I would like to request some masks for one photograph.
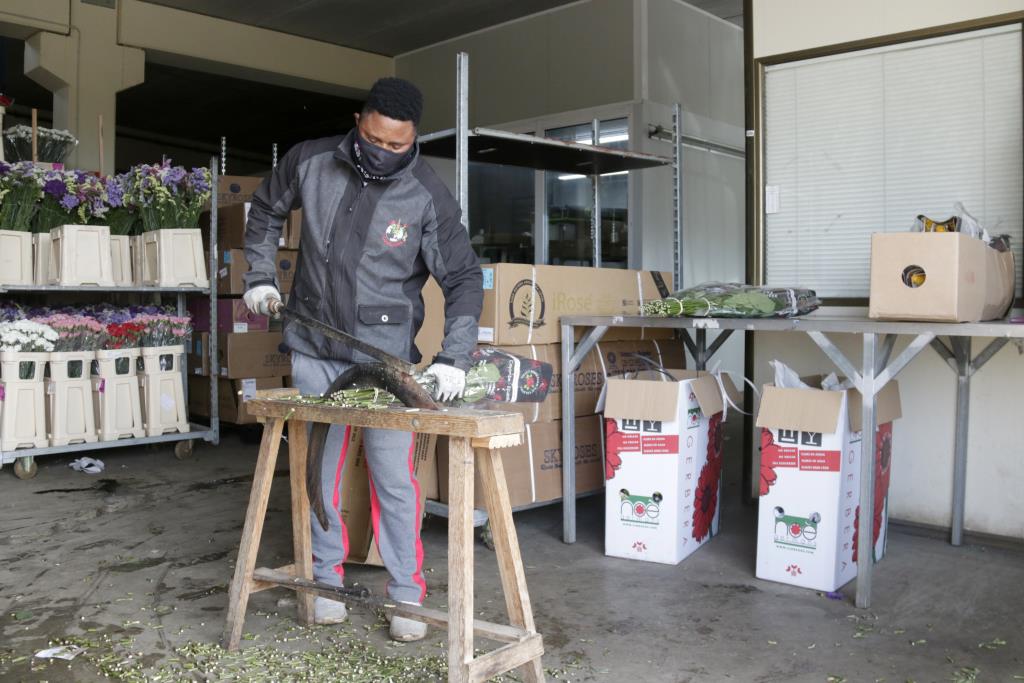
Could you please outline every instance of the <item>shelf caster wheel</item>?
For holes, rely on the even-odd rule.
[[[13,469],[15,476],[20,479],[25,480],[34,478],[37,474],[38,468],[33,457],[21,457],[14,462]]]
[[[188,460],[192,458],[194,453],[193,440],[184,440],[176,443],[174,449],[175,458],[179,460]]]
[[[495,547],[490,525],[489,520],[483,527],[480,533],[480,540],[489,551],[494,551]]]

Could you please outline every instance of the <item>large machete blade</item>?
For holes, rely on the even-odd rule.
[[[271,313],[275,315],[281,315],[286,319],[291,320],[318,332],[330,338],[345,344],[354,350],[362,353],[388,366],[406,374],[414,374],[415,366],[411,363],[364,342],[345,332],[313,318],[286,308],[280,304],[272,308]]]

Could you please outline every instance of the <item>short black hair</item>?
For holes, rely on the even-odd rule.
[[[373,111],[393,119],[412,122],[417,127],[421,118],[423,106],[423,97],[421,92],[413,83],[400,78],[388,77],[377,80],[372,87],[363,108],[363,114]]]

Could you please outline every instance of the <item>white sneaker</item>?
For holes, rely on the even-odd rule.
[[[316,596],[314,603],[314,622],[319,625],[330,625],[343,623],[347,617],[347,609],[344,603],[326,598],[321,596]]]
[[[421,640],[426,636],[427,630],[427,624],[419,621],[396,615],[392,615],[391,619],[389,632],[392,640],[403,642],[411,642]],[[420,603],[404,602],[406,604],[420,606]]]

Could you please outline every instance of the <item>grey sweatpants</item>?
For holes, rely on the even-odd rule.
[[[423,551],[420,536],[421,511],[419,501],[419,487],[414,475],[413,434],[406,432],[378,429],[361,429],[370,480],[371,520],[377,546],[391,579],[388,583],[388,597],[393,600],[421,603],[426,593],[426,585],[422,575]],[[334,585],[343,586],[343,564],[348,555],[348,534],[341,515],[341,477],[346,456],[356,457],[355,453],[348,454],[350,426],[334,425],[329,432],[322,461],[321,483],[323,500],[330,527],[325,532],[314,515],[311,520],[314,579]],[[304,394],[322,394],[350,364],[343,361],[324,360],[292,352],[292,374],[294,385]]]

